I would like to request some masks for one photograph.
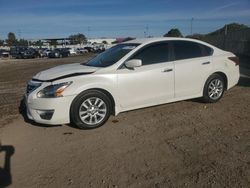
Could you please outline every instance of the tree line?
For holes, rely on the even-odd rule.
[[[226,34],[230,32],[233,32],[250,28],[246,25],[237,23],[229,23],[231,24],[227,24],[221,28],[215,31],[211,32],[207,34],[198,34],[188,35],[185,37],[189,38],[193,38],[202,40],[208,36],[214,36],[220,34]],[[174,28],[170,30],[163,36],[166,37],[184,37],[178,28]]]
[[[5,44],[10,47],[13,46],[36,46],[40,47],[43,46],[44,42],[41,40],[34,41],[30,41],[25,39],[17,39],[15,33],[11,32],[9,32],[6,40],[0,40],[0,46],[4,46]],[[72,35],[68,36],[69,44],[75,45],[76,44],[83,44],[87,42],[87,39],[85,35],[80,33]],[[48,43],[50,43],[50,45],[55,46],[58,44],[57,40],[48,40]]]
[[[9,32],[5,41],[4,40],[0,40],[0,46],[2,46],[5,44],[10,47],[13,46],[30,46],[30,45],[39,47],[43,46],[44,42],[40,40],[36,41],[29,41],[25,39],[20,39],[18,40],[13,32]],[[79,34],[70,35],[68,38],[69,44],[73,45],[80,44],[85,44],[87,41],[87,39],[85,35],[81,33],[77,33]],[[182,35],[179,29],[175,28],[173,29],[172,29],[167,33],[163,36],[166,37],[182,37]],[[48,40],[51,46],[55,46],[59,44],[58,43],[57,40],[56,40],[50,39],[52,40]],[[104,41],[102,42],[105,44],[108,42]]]
[[[13,46],[30,46],[30,45],[39,47],[43,46],[44,42],[40,40],[36,41],[29,41],[25,39],[20,39],[18,40],[13,32],[9,32],[5,41],[4,40],[0,40],[0,46],[2,46],[5,44],[10,47]],[[78,44],[85,44],[87,41],[87,39],[85,35],[81,33],[77,33],[79,34],[74,34],[69,36],[68,38],[69,44],[75,45]],[[174,28],[164,35],[164,37],[182,37],[182,35],[178,28]],[[51,46],[55,46],[59,44],[58,43],[57,40],[48,40]],[[103,41],[104,44],[108,43],[105,41]]]
[[[44,42],[40,40],[36,41],[29,41],[24,39],[20,39],[18,40],[13,32],[9,32],[6,40],[0,40],[0,46],[3,46],[6,42],[7,46],[27,46],[31,45],[40,47],[43,46]],[[242,24],[236,23],[232,23],[226,25],[222,28],[210,33],[206,34],[195,34],[186,36],[186,37],[191,38],[193,38],[203,40],[208,36],[215,35],[219,33],[223,33],[240,30],[243,29],[248,28],[248,26]],[[75,45],[78,44],[83,44],[87,42],[87,39],[85,35],[81,33],[77,33],[79,34],[70,35],[68,38],[69,44]],[[177,28],[172,28],[162,37],[183,37],[183,36],[179,29]],[[48,40],[51,46],[55,46],[58,44],[56,40]],[[103,43],[107,43],[105,40]]]

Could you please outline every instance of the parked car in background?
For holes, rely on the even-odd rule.
[[[28,48],[26,47],[11,47],[10,49],[10,53],[11,57],[16,58],[22,58],[23,54]]]
[[[66,48],[57,48],[53,50],[49,53],[48,57],[51,58],[61,58],[68,57],[70,53],[69,52]]]
[[[94,54],[95,50],[93,47],[85,47],[83,48],[89,52],[93,52]]]
[[[40,55],[40,57],[47,57],[48,56],[46,52],[48,49],[46,48],[41,48],[37,49],[37,50]]]
[[[48,57],[52,50],[48,49],[44,49],[42,53],[42,57]]]
[[[96,53],[101,53],[105,51],[105,48],[103,47],[96,47],[94,51]]]
[[[23,47],[12,47],[10,50],[10,55],[14,58],[20,59],[24,59],[27,58],[27,59],[31,58],[35,58],[40,57],[40,55],[38,51],[37,50],[33,48]]]
[[[88,50],[84,48],[77,48],[77,54],[81,54],[88,53]]]
[[[237,84],[239,79],[239,60],[233,53],[221,50],[207,43],[193,39],[175,38],[148,38],[134,40],[119,44],[105,51],[86,63],[77,63],[69,65],[62,65],[39,73],[32,78],[28,83],[27,89],[25,97],[28,118],[40,123],[47,124],[66,124],[70,122],[83,129],[99,127],[105,123],[111,114],[117,115],[122,112],[172,102],[202,97],[205,102],[212,103],[219,101],[222,97],[225,91],[231,88]]]
[[[65,48],[69,51],[69,55],[77,55],[77,50],[74,48]]]
[[[24,58],[29,58],[27,59],[32,58],[36,58],[41,57],[38,51],[39,50],[37,50],[33,48],[29,48],[24,52],[23,57]]]
[[[38,51],[40,57],[44,57],[43,54],[44,49],[40,48],[36,50]]]
[[[5,58],[9,57],[10,52],[9,51],[4,49],[0,49],[0,59],[1,57]]]

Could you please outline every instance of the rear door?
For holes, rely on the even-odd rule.
[[[208,76],[212,69],[212,61],[211,57],[213,50],[208,47],[198,43],[190,41],[172,41],[171,44],[173,50],[173,54],[175,69],[175,98],[190,97],[200,95],[203,90],[204,85]]]

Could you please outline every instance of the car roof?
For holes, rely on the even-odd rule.
[[[215,48],[215,47],[205,42],[198,40],[189,38],[173,37],[161,37],[159,38],[140,38],[132,40],[125,42],[123,43],[134,43],[145,44],[149,44],[155,42],[169,41],[173,40],[186,41],[190,41],[206,45],[207,46],[211,46],[209,47]]]

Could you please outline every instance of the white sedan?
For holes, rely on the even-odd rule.
[[[69,48],[68,50],[70,55],[76,55],[77,54],[77,50],[74,48]]]
[[[209,44],[197,40],[181,38],[150,38],[148,39],[138,39],[119,44],[109,49],[86,63],[80,63],[58,66],[39,73],[32,78],[28,83],[27,90],[25,94],[25,101],[28,118],[42,124],[63,124],[72,123],[82,129],[99,127],[105,123],[111,114],[117,115],[121,112],[167,103],[189,99],[202,97],[205,102],[213,103],[221,99],[225,90],[228,90],[237,84],[239,79],[239,60],[233,53],[221,50]]]

